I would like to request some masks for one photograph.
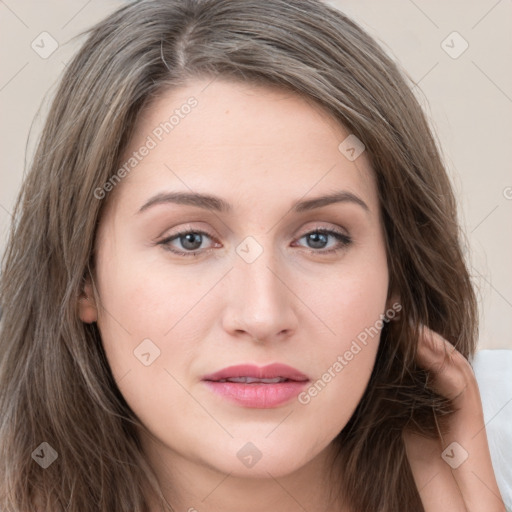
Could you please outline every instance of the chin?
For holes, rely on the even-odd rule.
[[[229,473],[233,476],[244,478],[269,478],[269,474],[276,478],[285,476],[299,470],[319,454],[311,452],[311,448],[317,444],[314,439],[309,443],[286,441],[277,437],[274,439],[256,438],[252,441],[242,440],[238,438],[231,440],[228,446],[219,449],[218,453],[212,454],[215,458],[207,461],[208,465],[223,473]],[[305,450],[305,446],[309,446],[309,450]],[[227,458],[226,453],[230,454]]]

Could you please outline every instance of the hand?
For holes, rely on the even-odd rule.
[[[429,440],[406,431],[403,435],[408,459],[426,512],[506,512],[495,477],[490,456],[481,401],[477,383],[472,367],[466,359],[452,344],[430,329],[423,327],[420,333],[417,355],[417,363],[430,372],[431,378],[430,389],[451,400],[457,410],[450,418],[447,431],[441,433],[441,439]]]

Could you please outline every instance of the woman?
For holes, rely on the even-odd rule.
[[[400,72],[368,35],[341,13],[317,1],[142,0],[122,8],[97,25],[64,74],[19,200],[2,276],[1,384],[2,510],[88,511],[233,510],[383,511],[504,510],[490,459],[478,387],[467,359],[474,353],[477,335],[475,298],[461,252],[454,196],[425,117]]]

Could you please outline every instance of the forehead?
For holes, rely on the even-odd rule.
[[[139,116],[132,138],[121,159],[125,164],[144,147],[149,147],[117,189],[125,188],[135,202],[139,196],[165,189],[210,192],[229,198],[249,200],[254,197],[264,201],[265,197],[295,200],[305,195],[342,189],[365,196],[365,201],[376,206],[377,197],[372,169],[364,151],[355,159],[347,158],[345,141],[352,141],[353,136],[319,104],[293,92],[280,88],[217,79],[213,80],[195,80],[182,87],[167,91],[154,100]]]

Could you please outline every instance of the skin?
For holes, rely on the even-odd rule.
[[[144,425],[140,437],[169,502],[176,510],[227,511],[296,510],[298,506],[311,511],[350,511],[342,501],[329,501],[331,442],[351,417],[368,383],[378,347],[377,335],[306,405],[295,400],[273,409],[253,409],[234,404],[211,392],[201,380],[203,376],[234,364],[253,363],[259,365],[281,362],[296,368],[316,382],[364,329],[374,325],[397,299],[388,299],[389,276],[375,179],[365,153],[350,162],[337,147],[350,134],[321,108],[296,95],[278,89],[216,80],[212,83],[199,80],[161,95],[140,117],[123,161],[127,160],[171,113],[193,95],[199,103],[111,192],[98,229],[95,278],[97,297],[88,281],[79,309],[82,321],[98,323],[109,364],[123,396]],[[167,191],[212,193],[231,204],[232,212],[211,211],[190,205],[163,203],[138,211],[151,197]],[[364,201],[366,208],[350,200],[299,213],[291,212],[293,203],[344,190]],[[150,339],[161,354],[147,367],[133,353],[144,339]],[[252,468],[242,464],[236,453],[249,442],[256,446],[262,457]],[[191,250],[185,239],[177,237],[166,246],[158,243],[186,229],[207,232]],[[352,240],[346,246],[330,235],[316,244],[307,235],[323,228],[337,230]],[[250,263],[242,257],[239,248],[260,256]],[[173,254],[168,247],[184,252],[200,251],[195,257]],[[411,459],[426,455],[413,452],[418,443],[410,439]],[[460,497],[457,486],[442,491]],[[413,467],[417,479],[423,468]],[[481,406],[473,395],[472,408]],[[326,254],[326,250],[338,247],[339,251]],[[246,246],[246,236],[256,240]]]
[[[477,382],[471,365],[454,346],[435,332],[423,326],[423,331],[419,339],[417,361],[431,372],[431,386],[433,390],[452,400],[457,411],[451,418],[446,430],[442,432],[439,440],[425,440],[406,431],[403,436],[409,461],[426,512],[444,511],[459,512],[506,512],[493,470],[486,432],[482,404]]]

